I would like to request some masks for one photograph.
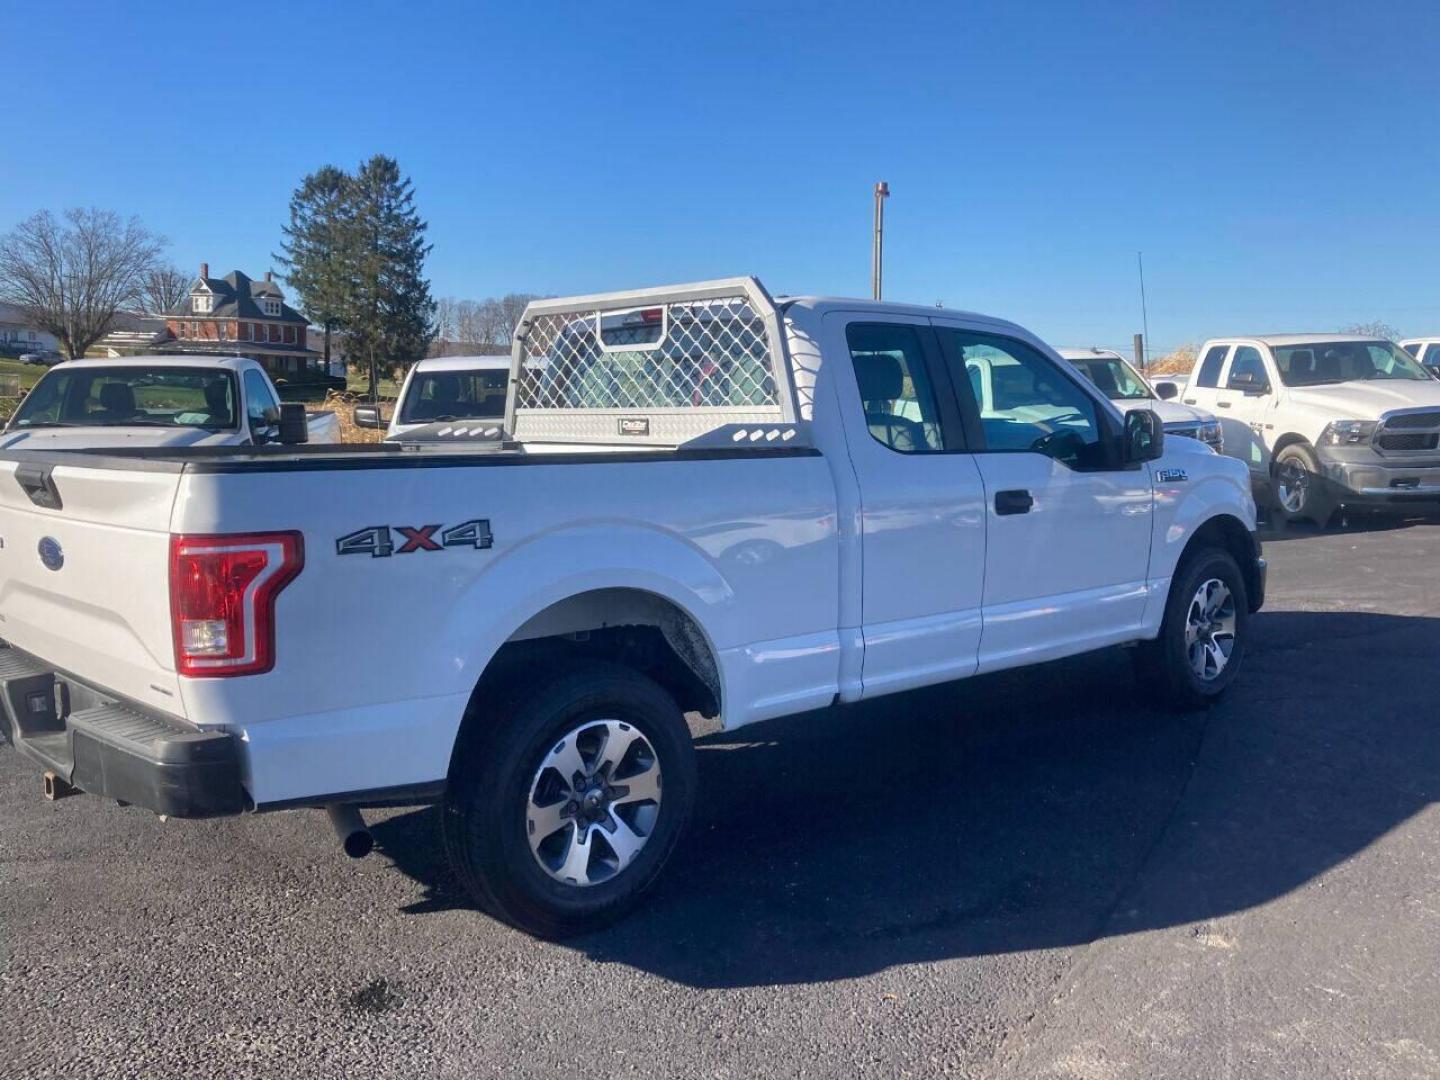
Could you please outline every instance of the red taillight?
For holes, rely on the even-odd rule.
[[[658,308],[643,309],[640,313],[641,321],[646,324],[660,324],[663,320],[664,313],[663,308]]]
[[[303,540],[300,532],[170,537],[170,596],[176,668],[179,675],[216,677],[255,674],[270,670],[274,664],[274,599],[298,573],[303,565]]]

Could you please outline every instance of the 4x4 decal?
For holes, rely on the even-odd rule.
[[[446,528],[438,524],[415,526],[373,526],[364,528],[336,539],[336,555],[366,555],[375,558],[452,548],[490,549],[494,543],[488,519],[476,519]]]

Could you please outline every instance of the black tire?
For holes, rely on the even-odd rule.
[[[1134,651],[1135,669],[1161,705],[1181,712],[1202,709],[1219,699],[1233,683],[1243,665],[1249,642],[1249,606],[1244,577],[1233,557],[1223,549],[1207,547],[1188,554],[1173,577],[1159,636],[1154,641],[1146,642]],[[1187,635],[1191,607],[1202,585],[1211,581],[1222,582],[1232,598],[1234,623],[1233,643],[1223,668],[1214,677],[1202,678],[1193,665]]]
[[[1323,528],[1333,515],[1337,504],[1334,494],[1322,473],[1314,450],[1306,444],[1296,443],[1285,447],[1275,456],[1271,472],[1275,506],[1285,521],[1309,520]]]
[[[654,681],[620,665],[595,660],[571,664],[557,677],[553,667],[528,669],[508,679],[503,689],[468,718],[449,778],[442,816],[447,854],[460,880],[481,908],[519,929],[542,938],[556,939],[601,928],[628,913],[652,886],[689,819],[696,786],[695,754],[685,719],[672,697]],[[639,731],[653,752],[663,786],[653,824],[634,860],[607,879],[583,886],[564,883],[548,873],[530,847],[527,818],[537,771],[550,753],[579,727],[612,719]]]

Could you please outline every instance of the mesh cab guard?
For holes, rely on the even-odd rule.
[[[677,446],[737,425],[795,425],[795,396],[778,308],[757,278],[741,277],[679,286],[533,301],[526,308],[514,335],[505,421],[506,435],[521,441]]]

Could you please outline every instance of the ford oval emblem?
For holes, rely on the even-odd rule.
[[[47,536],[41,539],[38,545],[38,553],[43,564],[48,570],[57,571],[64,565],[64,553],[59,542],[52,537]]]

